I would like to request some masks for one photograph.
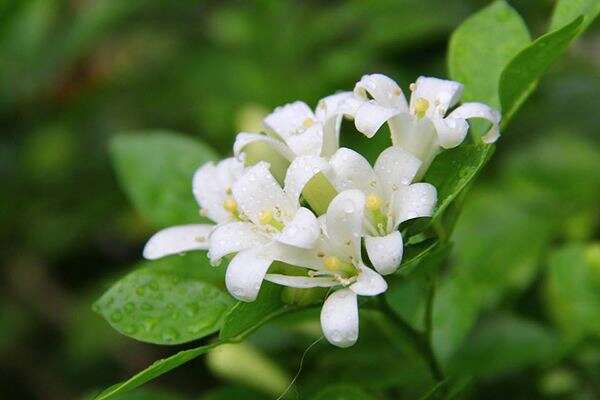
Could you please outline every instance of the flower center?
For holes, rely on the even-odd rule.
[[[415,115],[419,118],[423,118],[429,107],[429,101],[424,98],[418,98],[415,102],[414,109]]]
[[[314,125],[314,120],[311,118],[306,118],[303,122],[302,124],[305,129],[307,129]]]
[[[240,219],[240,215],[239,215],[237,202],[234,200],[232,196],[227,196],[223,204],[223,208],[231,214],[234,218],[239,219]]]
[[[347,276],[352,276],[356,275],[356,269],[351,263],[340,260],[338,257],[332,256],[326,256],[323,260],[323,264],[328,271],[335,273],[341,273]]]
[[[274,228],[278,231],[282,231],[284,227],[284,224],[275,218],[272,211],[270,210],[265,210],[261,212],[260,212],[258,216],[259,222],[261,224],[270,226]]]
[[[387,225],[387,219],[382,210],[383,200],[376,194],[372,193],[367,196],[366,201],[366,208],[370,213],[374,223],[378,232],[383,235],[386,233]]]

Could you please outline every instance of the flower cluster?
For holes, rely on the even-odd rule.
[[[388,288],[383,276],[395,272],[402,260],[404,243],[399,227],[404,221],[432,215],[437,199],[436,188],[420,181],[433,159],[441,150],[458,146],[466,138],[469,118],[484,118],[492,124],[482,139],[489,144],[499,137],[499,113],[481,103],[467,103],[455,108],[463,89],[460,83],[422,76],[410,85],[411,97],[408,102],[401,89],[392,79],[380,74],[362,76],[352,92],[343,92],[321,99],[315,111],[299,101],[277,108],[265,118],[263,133],[238,133],[233,149],[234,157],[201,166],[193,177],[193,192],[201,208],[201,213],[215,223],[178,226],[162,230],[151,237],[144,250],[144,257],[152,259],[193,250],[207,250],[212,264],[227,260],[226,287],[233,297],[242,301],[256,300],[263,280],[294,288],[331,288],[321,310],[321,324],[325,337],[334,345],[345,347],[353,345],[358,338],[358,315],[357,296],[377,296]],[[357,130],[370,138],[387,122],[393,144],[380,154],[373,166],[358,152],[339,146],[342,118],[353,120]],[[264,160],[250,163],[245,153],[255,144],[261,144],[286,161],[287,168],[278,176]],[[328,202],[321,216],[305,193],[317,178],[336,195],[331,199],[317,190],[316,201]],[[293,267],[276,270],[270,267],[276,262]]]

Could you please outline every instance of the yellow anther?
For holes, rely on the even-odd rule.
[[[372,211],[380,209],[380,208],[382,204],[382,198],[375,194],[369,194],[366,198],[366,207],[367,209]]]
[[[258,218],[260,223],[264,225],[270,225],[273,220],[273,214],[271,211],[267,210],[259,213]]]
[[[226,210],[231,213],[234,214],[237,212],[237,203],[233,198],[229,197],[224,201],[223,207]]]
[[[423,98],[418,98],[415,102],[414,111],[416,116],[420,118],[424,117],[426,112],[429,107],[429,101]]]
[[[416,85],[415,83],[411,83],[409,86],[410,91],[412,92],[416,89]]]
[[[314,120],[311,118],[307,118],[302,122],[303,127],[307,129],[314,125]]]
[[[333,272],[338,271],[341,265],[340,261],[337,257],[333,256],[326,256],[323,261],[325,268]]]

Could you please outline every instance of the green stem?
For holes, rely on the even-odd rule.
[[[430,369],[431,374],[435,381],[440,382],[445,379],[442,369],[434,355],[429,338],[431,332],[422,333],[416,330],[400,317],[396,313],[389,305],[384,298],[380,295],[380,306],[379,308],[398,329],[403,332],[408,339],[413,343],[414,347],[419,353]],[[429,322],[426,326],[431,324]]]

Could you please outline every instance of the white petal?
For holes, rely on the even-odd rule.
[[[499,112],[482,103],[464,103],[449,114],[448,118],[460,118],[464,119],[477,118],[482,118],[487,120],[493,125],[490,129],[482,138],[485,143],[492,143],[496,141],[500,135],[499,130],[499,125],[501,118],[501,116]]]
[[[332,344],[339,347],[348,347],[353,345],[358,339],[359,327],[359,319],[358,312],[357,297],[355,293],[348,289],[341,289],[330,295],[325,301],[322,308],[320,318],[322,331],[327,340]]]
[[[237,254],[231,261],[227,269],[225,279],[227,289],[233,297],[239,300],[248,302],[256,300],[262,282],[267,271],[273,260],[263,247],[255,247],[243,251]]]
[[[358,190],[347,190],[340,193],[331,201],[326,214],[326,219],[327,233],[329,240],[336,248],[340,253],[353,258],[355,262],[360,262],[361,254],[360,252],[365,203],[365,197],[364,193]]]
[[[386,236],[369,236],[365,237],[365,245],[367,253],[375,269],[379,274],[386,275],[395,272],[401,263],[403,252],[403,240],[399,231],[394,231]]]
[[[285,228],[283,230],[276,238],[278,241],[289,245],[308,249],[313,247],[320,234],[320,227],[316,217],[311,211],[303,207],[297,211],[297,212],[293,220],[286,224]]]
[[[293,218],[296,209],[281,188],[269,170],[269,164],[264,162],[260,162],[252,166],[247,168],[242,176],[233,184],[232,188],[233,196],[240,210],[251,220],[256,224],[260,224],[259,217],[259,213],[268,211],[275,213],[277,211],[281,212],[281,216],[275,216],[283,220],[280,222],[287,222]]]
[[[222,182],[219,178],[219,170],[211,161],[200,167],[195,173],[192,180],[193,193],[198,203],[209,218],[213,221],[220,223],[225,222],[230,219],[231,215],[223,206],[227,195],[226,191],[230,185],[224,186]]]
[[[318,277],[296,276],[292,276],[280,274],[268,274],[265,276],[265,280],[278,284],[290,287],[301,288],[326,287],[331,287],[339,285],[338,281],[332,278],[326,277]]]
[[[368,98],[367,93],[380,105],[384,107],[396,108],[400,111],[404,112],[408,111],[408,107],[406,99],[401,89],[393,79],[381,74],[372,74],[370,75],[364,75],[359,82],[355,85],[354,93],[364,99]]]
[[[458,82],[428,77],[419,77],[415,84],[415,89],[411,96],[410,109],[414,110],[415,101],[420,98],[426,99],[429,103],[429,107],[427,110],[426,115],[430,117],[443,117],[449,108],[456,104],[460,98],[462,94],[464,86]]]
[[[195,225],[186,225],[170,227],[159,231],[152,236],[145,245],[143,252],[144,258],[151,260],[157,259],[168,255],[177,254],[192,250],[204,250],[208,249],[209,237],[215,226],[206,224],[199,224]]]
[[[409,114],[404,113],[396,116],[389,120],[389,124],[391,132],[393,145],[401,148],[416,156],[422,163],[415,179],[420,178],[424,173],[439,150],[439,146],[435,128],[433,124],[429,118],[423,118],[419,119]]]
[[[239,156],[247,145],[258,142],[261,143],[266,143],[288,160],[292,160],[295,156],[293,151],[282,141],[263,134],[241,132],[237,136],[233,147],[234,155]]]
[[[348,287],[356,294],[364,296],[375,296],[384,292],[387,290],[387,284],[383,277],[373,270],[363,265],[355,283],[354,283]]]
[[[400,109],[381,106],[373,100],[366,101],[360,105],[356,111],[354,118],[355,125],[357,130],[369,138],[373,137],[383,124],[393,117],[401,112]]]
[[[327,171],[330,167],[328,162],[323,158],[316,156],[301,156],[294,159],[288,168],[284,182],[284,190],[287,196],[298,206],[300,196],[306,184],[318,173]]]
[[[296,134],[292,134],[285,139],[286,143],[296,156],[311,155],[317,156],[321,154],[321,150],[323,145],[323,125],[319,122],[315,122],[310,127],[306,128],[302,126],[298,129]]]
[[[368,194],[373,192],[376,193],[380,190],[378,178],[368,161],[361,155],[355,151],[347,148],[340,148],[330,159],[330,163],[332,171],[330,177],[335,188],[339,191],[350,189],[358,189]]]
[[[392,209],[395,229],[403,222],[415,218],[424,217],[428,217],[432,215],[437,199],[437,191],[433,185],[426,183],[416,183],[409,186],[402,187],[394,193],[392,201]]]
[[[316,118],[311,109],[304,103],[300,101],[296,101],[277,108],[263,120],[266,129],[272,133],[274,133],[286,141],[289,136],[296,134],[299,129],[304,125],[307,119],[311,120],[314,122]]]
[[[288,264],[315,270],[319,270],[323,268],[323,263],[322,259],[318,257],[316,248],[314,249],[306,249],[281,243],[282,242],[273,241],[267,245],[269,249],[268,250],[274,259]]]
[[[438,136],[438,141],[441,146],[446,149],[454,148],[463,142],[467,134],[468,128],[468,124],[464,119],[448,117],[444,119],[438,118],[432,120]]]
[[[410,184],[416,175],[421,165],[421,161],[416,157],[407,151],[397,146],[393,146],[386,149],[380,154],[375,163],[374,170],[385,192],[388,199],[392,192],[402,185],[406,185]]]
[[[230,254],[242,251],[249,248],[262,245],[270,241],[262,234],[253,223],[236,221],[217,226],[212,233],[210,237],[208,256],[212,263],[217,263],[223,257]]]
[[[323,125],[323,134],[321,155],[325,157],[331,156],[339,147],[339,136],[342,119],[345,114],[353,112],[347,106],[349,100],[355,95],[351,92],[342,92],[324,98],[320,100],[316,109],[316,117]]]

